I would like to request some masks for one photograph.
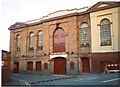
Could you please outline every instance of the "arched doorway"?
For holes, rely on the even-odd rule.
[[[89,73],[90,71],[90,67],[89,58],[82,58],[82,72],[85,73]]]
[[[53,45],[53,51],[56,52],[65,52],[65,33],[63,29],[59,27],[54,31],[54,39],[53,43],[54,47]]]
[[[54,63],[54,74],[66,74],[66,59],[61,57],[58,57],[53,59]]]

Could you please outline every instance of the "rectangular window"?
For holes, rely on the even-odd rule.
[[[30,36],[30,41],[29,44],[30,42],[29,46],[29,50],[34,50],[34,33],[31,33]]]
[[[38,33],[38,39],[37,44],[38,50],[42,50],[43,46],[42,47],[43,43],[42,45],[43,39],[43,35],[41,31]]]
[[[19,51],[20,51],[20,38],[21,40],[20,35],[19,36],[18,34],[17,38],[16,42],[17,40],[16,45],[16,50]]]
[[[87,27],[85,28],[81,28],[81,31],[80,36],[81,40],[80,41],[81,45],[85,46],[89,45],[89,37],[88,28]]]
[[[101,30],[100,32],[101,42],[101,46],[107,45],[111,45],[111,36],[110,25],[103,25],[105,26],[100,26]]]
[[[30,48],[33,48],[34,46],[34,36],[32,36],[30,42]]]

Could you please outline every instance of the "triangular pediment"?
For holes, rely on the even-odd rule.
[[[104,6],[109,6],[109,4],[102,4],[97,7],[97,8],[106,7]]]
[[[27,26],[27,24],[19,22],[18,22],[14,24],[9,27],[9,29],[12,29],[19,28]]]
[[[102,1],[100,2],[99,2],[94,5],[87,10],[90,12],[91,12],[105,9],[113,7],[120,6],[120,2],[114,1]]]

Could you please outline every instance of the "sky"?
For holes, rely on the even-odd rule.
[[[100,1],[100,0],[0,0],[0,10],[1,14],[0,18],[1,16],[0,23],[0,50],[5,50],[9,51],[10,34],[10,31],[8,29],[10,26],[17,22],[24,22],[40,18],[43,16],[45,16],[56,11],[68,9],[73,9],[78,8],[76,9],[82,8],[88,6],[94,5],[96,3]],[[118,0],[113,0],[116,1],[120,1]],[[109,1],[107,0],[105,0],[105,1]],[[101,0],[102,2],[103,0]]]

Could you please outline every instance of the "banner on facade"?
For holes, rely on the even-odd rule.
[[[52,58],[61,57],[67,58],[67,54],[61,54],[57,55],[50,55],[51,60]]]

